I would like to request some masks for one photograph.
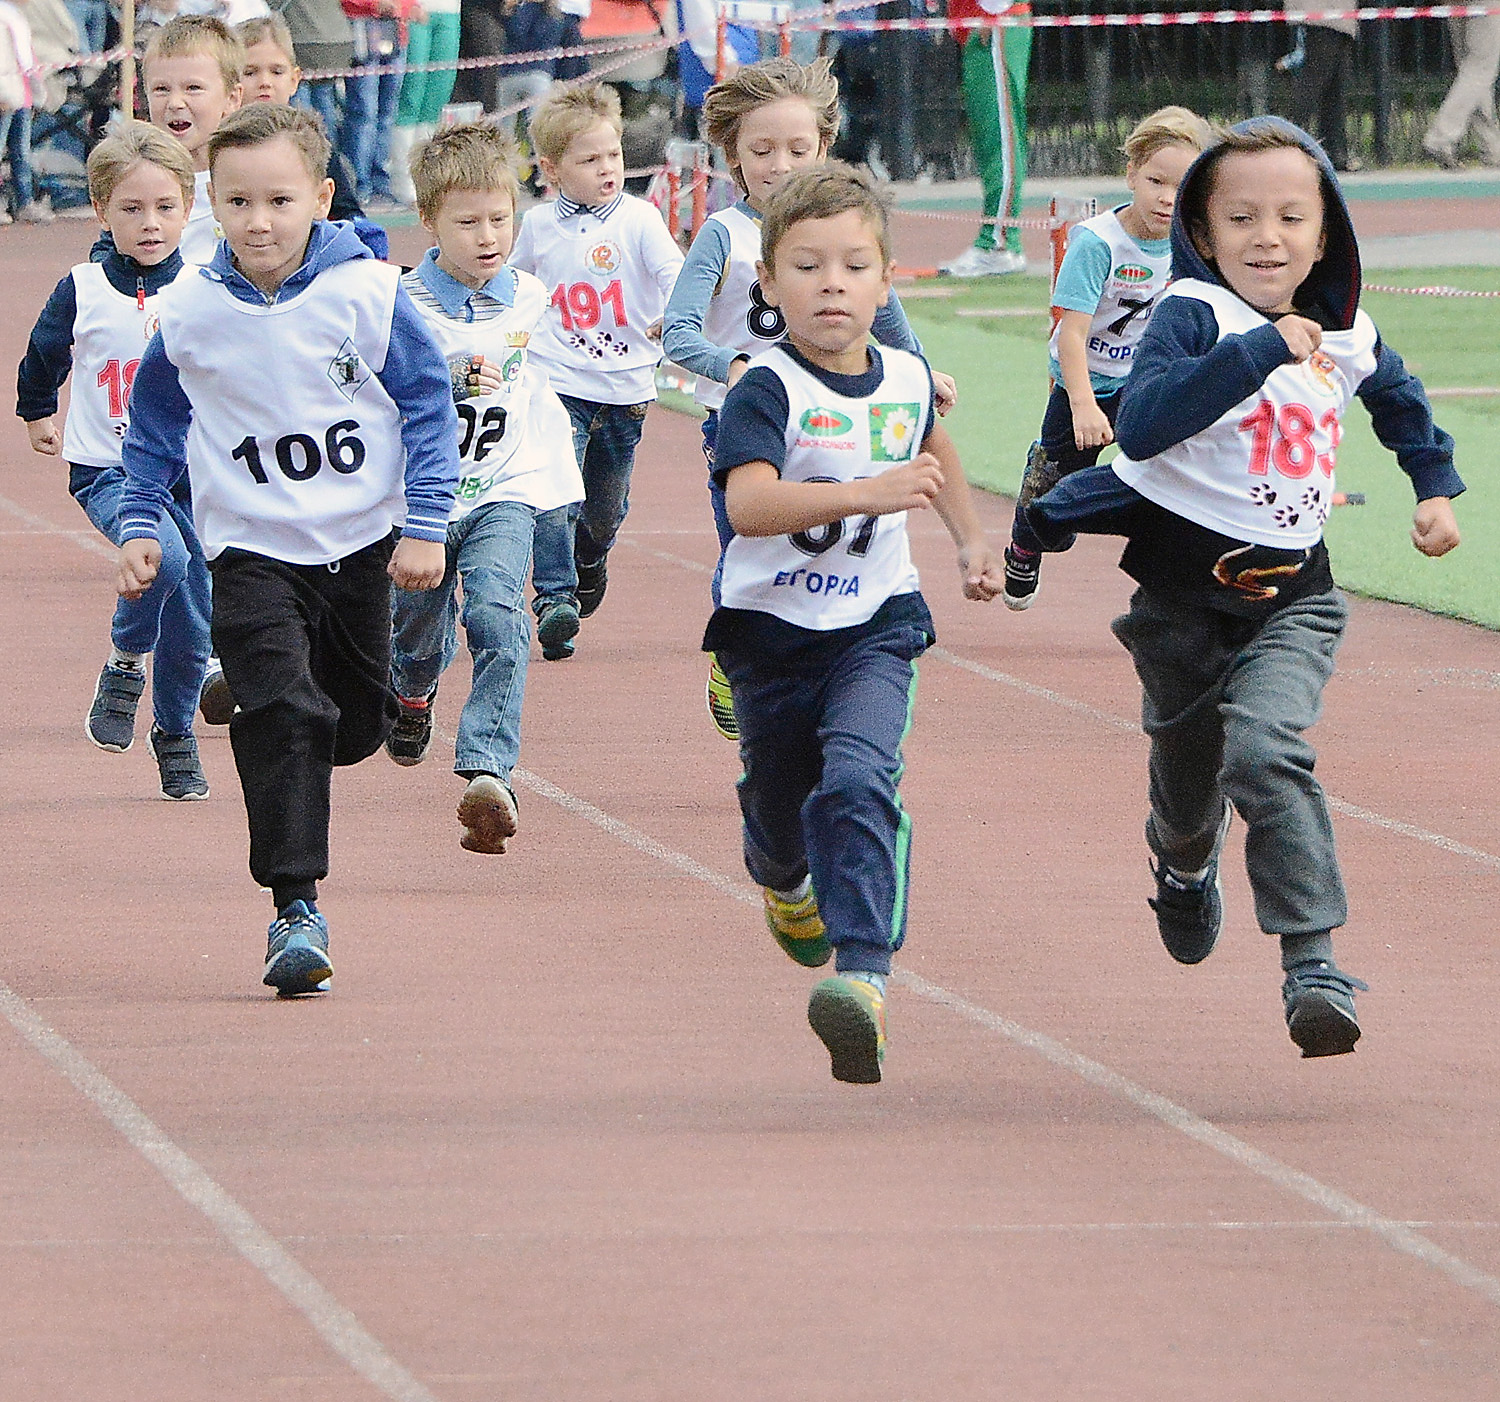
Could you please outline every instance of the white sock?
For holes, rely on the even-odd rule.
[[[126,652],[116,647],[112,646],[107,665],[117,669],[129,671],[144,671],[145,661],[146,654]]]
[[[886,975],[868,971],[850,971],[842,976],[852,980],[864,981],[873,987],[884,997],[886,989]]]
[[[810,874],[800,882],[798,886],[790,890],[774,890],[774,894],[780,899],[791,904],[801,903],[811,892]]]

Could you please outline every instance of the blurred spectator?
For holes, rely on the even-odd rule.
[[[858,165],[868,165],[879,180],[889,179],[889,173],[877,152],[881,107],[879,88],[879,39],[875,31],[846,31],[837,33],[832,72],[838,81],[840,101],[844,109],[844,125],[832,151],[836,158]],[[861,23],[878,19],[878,8],[875,4],[835,14],[832,0],[824,0],[826,19]]]
[[[759,56],[759,38],[755,31],[735,25],[725,26],[724,74],[716,75],[715,68],[718,57],[716,8],[712,0],[671,0],[669,32],[678,35],[681,41],[677,48],[679,79],[684,109],[684,124],[690,135],[698,135],[698,118],[707,89],[720,77],[728,77],[739,65],[755,62]]]
[[[109,12],[108,0],[67,0],[67,9],[74,23],[77,33],[77,52],[84,54],[96,54],[104,51]]]
[[[581,44],[578,16],[563,13],[554,0],[502,0],[507,54],[536,53]],[[548,94],[555,79],[573,77],[586,70],[586,60],[546,58],[499,67],[496,88],[496,111],[523,105],[528,108],[536,105]],[[516,129],[516,115],[511,113],[504,121],[513,134]]]
[[[30,27],[22,5],[0,0],[0,145],[9,159],[9,205],[14,208],[14,217],[28,223],[49,223],[53,217],[51,210],[36,199],[31,162],[31,138],[33,93],[28,71],[37,65]],[[11,223],[13,214],[4,204],[0,204],[0,223]]]
[[[1458,165],[1457,149],[1472,125],[1479,140],[1485,164],[1500,167],[1500,125],[1497,121],[1495,87],[1500,64],[1500,13],[1485,16],[1449,19],[1450,33],[1458,70],[1451,88],[1423,139],[1424,149],[1448,169]]]
[[[402,82],[390,148],[390,176],[393,193],[404,204],[416,203],[408,166],[411,151],[417,143],[433,134],[453,91],[456,68],[436,66],[429,71],[428,66],[455,63],[460,52],[461,20],[459,0],[420,0],[426,19],[408,24],[407,69]]]
[[[338,0],[275,0],[273,8],[285,21],[292,35],[297,63],[306,72],[350,67],[353,49],[352,30]],[[329,139],[337,145],[341,124],[339,79],[305,79],[297,95],[298,101],[319,114],[323,119]]]
[[[353,67],[388,71],[363,72],[344,80],[344,119],[338,142],[354,173],[358,199],[365,207],[396,204],[389,167],[391,136],[403,83],[408,21],[426,18],[418,0],[340,0],[353,34]]]
[[[1286,105],[1286,117],[1318,137],[1336,170],[1343,172],[1360,169],[1363,164],[1350,156],[1347,135],[1347,92],[1357,40],[1358,20],[1330,18],[1306,21],[1297,27],[1297,47],[1277,65],[1289,75],[1290,87]]]

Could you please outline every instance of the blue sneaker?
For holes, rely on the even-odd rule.
[[[86,719],[85,736],[98,748],[114,752],[126,752],[133,743],[136,712],[145,687],[145,671],[116,667],[106,664],[100,674],[96,687],[96,692]]]
[[[279,996],[292,996],[328,990],[332,969],[328,956],[329,936],[327,922],[322,914],[309,908],[306,902],[299,900],[290,903],[270,926],[263,983],[276,989]]]
[[[573,640],[580,630],[580,615],[578,607],[570,597],[558,597],[546,601],[538,609],[536,635],[545,661],[564,660],[573,656],[575,648]]]

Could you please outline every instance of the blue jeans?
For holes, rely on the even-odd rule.
[[[107,0],[66,0],[66,8],[74,21],[79,35],[80,53],[87,55],[103,52],[109,11]]]
[[[538,608],[545,600],[574,596],[577,588],[576,561],[594,565],[608,553],[628,512],[628,495],[635,455],[650,403],[630,405],[603,404],[559,394],[572,422],[574,447],[585,485],[585,501],[541,514],[537,520],[533,582]]]
[[[211,587],[207,564],[187,506],[174,500],[161,517],[159,538],[163,556],[156,580],[139,600],[118,599],[111,628],[112,643],[124,652],[154,654],[152,677],[153,717],[158,728],[171,736],[191,733],[210,648]],[[122,468],[70,465],[69,489],[92,523],[112,544],[120,545],[118,518],[126,484]]]
[[[398,696],[412,698],[430,695],[457,652],[457,624],[462,622],[473,661],[472,685],[458,724],[455,771],[463,774],[490,773],[507,782],[519,755],[521,718],[530,634],[523,592],[531,556],[536,513],[529,505],[508,501],[485,504],[449,526],[447,540],[447,573],[436,590],[396,592],[393,608],[392,684]],[[461,608],[455,594],[460,579],[463,587]]]
[[[34,202],[35,196],[31,159],[32,126],[33,114],[30,107],[0,112],[0,149],[4,150],[9,160],[14,203],[16,211]]]
[[[403,80],[403,72],[371,73],[344,79],[345,112],[338,144],[353,169],[359,199],[363,202],[372,198],[391,196],[390,173],[388,166],[390,138]],[[384,55],[373,49],[363,61],[356,57],[355,66],[366,64],[372,67],[404,65],[404,49]]]
[[[322,79],[314,81],[302,81],[294,96],[294,103],[317,113],[322,118],[329,141],[337,148],[340,144],[341,122],[339,79]]]

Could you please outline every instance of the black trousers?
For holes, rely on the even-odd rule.
[[[1346,121],[1347,92],[1355,51],[1355,39],[1338,31],[1308,24],[1305,28],[1305,58],[1300,74],[1295,77],[1287,101],[1286,116],[1305,130],[1315,132],[1334,166],[1342,171],[1349,163]]]
[[[359,762],[380,748],[394,721],[397,705],[390,687],[391,585],[386,570],[395,542],[387,537],[331,565],[298,566],[231,547],[210,562],[214,591],[212,639],[238,709],[230,724],[230,739],[245,801],[250,837],[250,872],[258,884],[271,887],[279,902],[313,894],[308,888],[327,875],[331,768]]]

